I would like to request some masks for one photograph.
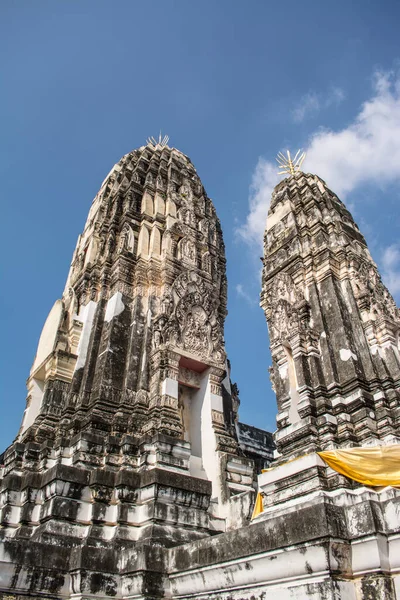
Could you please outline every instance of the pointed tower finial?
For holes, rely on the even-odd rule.
[[[158,139],[156,139],[152,136],[148,138],[147,138],[146,142],[154,147],[158,145],[162,147],[164,147],[168,144],[169,138],[168,134],[163,137],[162,136],[161,129],[159,134]]]
[[[289,151],[287,151],[287,157],[280,151],[276,159],[282,171],[278,172],[278,174],[288,174],[293,175],[297,172],[301,170],[301,166],[307,154],[298,150],[292,161],[292,159]]]

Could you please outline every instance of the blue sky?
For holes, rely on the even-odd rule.
[[[170,136],[170,143],[191,157],[222,222],[228,263],[229,313],[226,324],[226,342],[233,369],[232,374],[241,392],[241,420],[272,430],[275,426],[276,405],[268,378],[268,339],[264,316],[258,305],[261,239],[271,189],[279,179],[273,160],[279,150],[303,148],[309,152],[303,170],[319,173],[350,207],[398,303],[400,299],[399,193],[400,173],[400,85],[399,2],[362,0],[326,2],[207,1],[193,2],[158,0],[152,2],[87,0],[3,1],[0,8],[1,108],[2,257],[1,332],[1,395],[0,450],[15,438],[25,405],[25,385],[43,323],[55,299],[61,295],[78,234],[82,230],[89,206],[105,175],[119,158],[161,130]]]

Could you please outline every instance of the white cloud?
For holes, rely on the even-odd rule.
[[[310,92],[301,98],[299,103],[292,113],[293,119],[296,123],[302,122],[305,118],[311,114],[317,113],[320,109],[320,101],[318,95],[314,92]]]
[[[400,79],[396,79],[390,74],[376,74],[373,97],[363,104],[359,113],[353,122],[346,128],[337,132],[322,130],[312,136],[307,151],[307,168],[321,176],[338,195],[343,197],[361,184],[370,183],[380,184],[393,182],[400,178]]]
[[[329,187],[343,199],[360,185],[367,184],[383,185],[393,183],[400,180],[400,78],[391,73],[376,73],[372,97],[363,104],[353,122],[342,130],[334,131],[328,129],[320,130],[310,136],[306,149],[307,155],[304,166],[306,171],[316,173],[326,181]],[[245,223],[238,231],[239,236],[249,244],[260,246],[262,239],[271,193],[279,178],[276,174],[277,169],[274,163],[260,158],[253,175],[249,198],[249,213]]]
[[[257,300],[251,297],[251,295],[245,290],[243,285],[241,284],[237,284],[236,287],[236,291],[239,297],[243,298],[249,305],[254,306],[258,304]]]
[[[382,268],[382,278],[389,291],[395,296],[400,294],[400,244],[394,244],[389,246],[383,251],[381,260]]]
[[[328,107],[332,105],[339,105],[345,98],[345,94],[344,92],[341,88],[337,87],[333,87],[330,92],[329,96],[326,99],[325,105]]]
[[[261,241],[265,227],[267,213],[273,189],[280,179],[277,173],[278,168],[277,165],[260,158],[253,174],[250,188],[249,203],[250,210],[245,224],[236,230],[242,240],[250,244],[256,242],[257,244]]]
[[[299,123],[310,117],[315,116],[320,110],[328,108],[334,105],[339,105],[344,100],[345,95],[342,89],[338,87],[332,87],[327,94],[319,94],[314,91],[310,91],[301,98],[298,104],[292,112],[292,115],[294,122]]]

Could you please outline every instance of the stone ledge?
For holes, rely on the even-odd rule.
[[[283,515],[272,520],[256,522],[240,529],[221,534],[216,538],[199,540],[187,546],[177,547],[170,551],[170,573],[196,568],[237,559],[257,553],[284,548],[299,543],[305,543],[315,540],[332,536],[336,538],[347,537],[345,518],[342,510],[337,507],[321,504],[300,508],[296,513],[287,516]]]
[[[315,452],[304,456],[272,469],[258,476],[258,483],[260,488],[264,485],[271,484],[277,481],[284,479],[302,471],[307,470],[312,467],[327,467],[326,463]]]

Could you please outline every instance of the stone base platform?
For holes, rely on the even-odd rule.
[[[169,544],[165,544],[166,515],[162,513],[164,543],[158,543],[155,533],[135,540],[128,534],[131,527],[127,522],[124,535],[107,539],[112,529],[107,516],[81,544],[68,544],[68,526],[64,533],[64,545],[57,545],[51,552],[44,528],[52,526],[47,536],[54,540],[57,519],[53,518],[44,527],[40,540],[36,542],[34,532],[27,544],[21,527],[15,537],[4,537],[0,559],[0,587],[4,599],[37,598],[149,600],[171,599],[236,600],[287,600],[299,599],[332,600],[400,600],[400,490],[390,487],[381,489],[340,487],[318,455],[312,454],[262,474],[259,479],[259,487],[264,495],[264,512],[246,526],[246,518],[238,519],[238,528],[226,532],[187,541],[171,535]],[[157,497],[160,503],[168,488],[181,485],[182,491],[176,497],[176,517],[182,529],[187,509],[183,499],[207,497],[206,482],[177,481],[182,475],[168,482],[164,475],[153,473],[151,482],[143,481],[140,487],[145,490],[144,483],[151,485],[152,505]],[[252,492],[244,492],[233,497],[237,516],[249,510]],[[151,525],[155,530],[158,526],[156,518]],[[333,489],[328,489],[334,480]]]

